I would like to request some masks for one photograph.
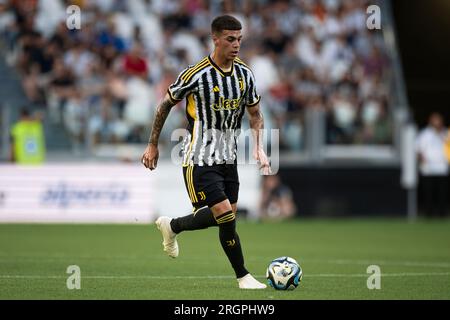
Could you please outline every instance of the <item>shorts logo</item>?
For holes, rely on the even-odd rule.
[[[197,192],[197,193],[200,197],[201,202],[202,201],[206,199],[205,193],[202,191],[201,192]]]
[[[218,86],[215,86],[213,89],[214,92],[219,92],[220,90]]]
[[[226,241],[228,247],[229,246],[234,246],[235,244],[235,239],[231,240]]]

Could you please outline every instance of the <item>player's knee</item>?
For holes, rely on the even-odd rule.
[[[235,212],[235,210],[233,210],[231,205],[228,199],[226,199],[216,204],[215,204],[211,207],[211,211],[212,211],[214,216],[217,217],[224,214],[225,213],[230,211]]]
[[[217,223],[219,226],[224,225],[230,225],[235,223],[235,214],[234,212],[230,210],[220,215],[214,217]]]
[[[232,203],[231,205],[232,211],[236,213],[237,211],[237,203]]]

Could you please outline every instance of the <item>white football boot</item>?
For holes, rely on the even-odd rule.
[[[155,223],[157,227],[161,232],[163,237],[163,243],[164,250],[170,257],[175,258],[178,256],[179,252],[178,244],[176,238],[177,234],[173,232],[171,228],[170,223],[172,219],[166,216],[162,216],[157,219]]]
[[[239,278],[237,279],[239,286],[240,289],[265,289],[267,286],[263,283],[262,283],[257,280],[249,273],[248,274],[241,278]]]

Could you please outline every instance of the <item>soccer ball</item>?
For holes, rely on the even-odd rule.
[[[285,256],[278,258],[274,259],[269,265],[266,271],[266,277],[268,280],[269,285],[278,290],[292,290],[296,288],[300,282],[302,278],[303,273],[301,268],[295,259]]]

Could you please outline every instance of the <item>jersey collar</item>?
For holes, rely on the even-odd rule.
[[[223,77],[230,76],[233,74],[234,70],[234,61],[233,59],[231,70],[227,72],[224,71],[212,60],[210,55],[208,55],[208,59],[211,64]]]

